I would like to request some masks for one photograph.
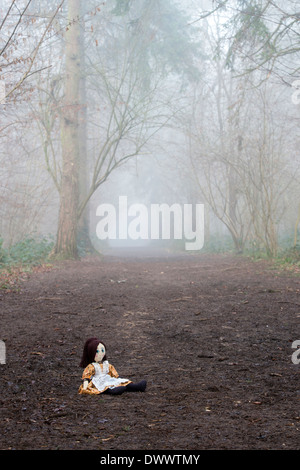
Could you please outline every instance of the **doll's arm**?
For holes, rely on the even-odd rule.
[[[83,389],[86,390],[88,385],[88,384],[93,376],[95,372],[95,369],[93,365],[91,364],[89,364],[85,369],[82,375],[83,385]]]
[[[87,379],[83,380],[83,390],[86,390],[88,386],[89,382],[89,381],[90,380]]]
[[[111,377],[118,378],[119,376],[119,375],[113,365],[109,364],[109,374]]]

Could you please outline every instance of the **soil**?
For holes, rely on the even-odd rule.
[[[0,420],[1,426],[0,449],[31,449],[155,450],[256,449],[299,449],[299,381],[300,365],[292,363],[292,342],[299,340],[300,296],[299,274],[278,272],[271,263],[229,255],[156,256],[146,257],[105,256],[101,258],[58,263],[48,270],[32,273],[14,290],[0,293],[1,337],[6,347],[6,364],[0,365]],[[120,375],[134,381],[147,380],[146,392],[126,393],[119,396],[100,395],[96,396],[78,395],[82,372],[79,364],[85,339],[96,335],[106,344],[108,358]]]

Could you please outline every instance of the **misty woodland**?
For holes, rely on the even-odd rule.
[[[297,246],[300,216],[299,169],[299,115],[300,91],[299,68],[299,3],[295,0],[227,0],[223,1],[169,0],[117,0],[113,1],[79,0],[2,0],[0,8],[0,117],[1,209],[0,230],[2,251],[30,238],[52,237],[52,254],[62,258],[72,258],[96,245],[97,205],[104,203],[114,203],[121,194],[132,203],[205,204],[205,248],[213,250],[229,248],[243,254],[245,250],[277,257],[279,250]]]

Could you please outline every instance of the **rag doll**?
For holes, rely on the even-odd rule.
[[[78,390],[79,394],[87,394],[92,395],[104,393],[114,395],[119,395],[126,391],[145,391],[147,382],[143,379],[141,382],[135,383],[126,378],[120,378],[113,365],[108,362],[106,355],[106,346],[97,338],[89,338],[85,343],[82,357],[80,365],[84,370],[82,376],[82,383]]]

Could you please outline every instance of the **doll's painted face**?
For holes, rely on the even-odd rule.
[[[101,363],[106,353],[105,346],[101,343],[99,343],[97,347],[96,354],[94,360],[95,362],[100,363]]]

